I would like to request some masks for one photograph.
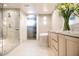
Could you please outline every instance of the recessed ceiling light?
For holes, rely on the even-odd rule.
[[[26,7],[30,7],[30,5],[28,4],[26,5],[24,6]]]
[[[6,7],[7,5],[8,4],[4,4],[2,5]]]

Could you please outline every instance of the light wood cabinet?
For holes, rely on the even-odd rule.
[[[51,53],[54,53],[51,55],[60,56],[79,56],[79,38],[74,36],[67,35],[58,33],[50,32],[49,33],[49,37],[48,42],[49,40],[49,46],[51,49]]]
[[[66,56],[66,51],[67,53],[66,48],[66,43],[65,36],[60,34],[59,35],[59,55],[62,56]]]
[[[67,55],[70,56],[79,56],[79,38],[77,38],[66,36],[67,42]]]

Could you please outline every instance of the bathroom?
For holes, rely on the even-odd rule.
[[[37,55],[50,55],[54,56],[55,53],[56,56],[64,55],[62,56],[66,55],[64,56],[71,55],[78,55],[77,50],[78,52],[78,41],[77,43],[74,42],[74,44],[70,38],[74,38],[73,41],[75,39],[78,40],[79,39],[78,35],[79,37],[79,17],[75,16],[77,15],[72,14],[69,19],[69,21],[70,31],[63,31],[64,23],[64,18],[60,15],[59,14],[56,8],[56,5],[58,5],[58,3],[0,3],[0,53],[1,57],[3,55],[12,55],[8,53],[11,53],[15,49],[17,52],[13,54],[13,55],[17,53],[18,54],[16,55],[24,53],[23,54],[23,55],[34,55],[35,54],[32,54],[33,53],[35,53],[36,56]],[[21,49],[20,44],[21,45],[24,44]],[[77,51],[73,53],[74,49],[77,49],[75,50]],[[17,49],[17,47],[20,47],[20,49]],[[76,48],[73,47],[73,45],[76,47]],[[50,53],[51,50],[51,53],[54,53],[52,54],[50,54]],[[61,48],[61,46],[63,47],[65,48]],[[23,51],[22,49],[23,47],[24,49]],[[61,54],[61,50],[63,51]],[[26,54],[25,53],[22,52],[26,52]],[[77,37],[75,38],[73,37]],[[66,40],[67,38],[67,42]],[[62,41],[62,45],[61,43]],[[72,51],[71,49],[72,47]],[[18,52],[19,50],[19,54]],[[31,51],[33,52],[31,53]],[[55,39],[57,40],[54,40]],[[45,49],[42,49],[43,48]],[[68,52],[69,51],[71,52]]]

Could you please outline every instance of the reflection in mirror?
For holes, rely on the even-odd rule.
[[[72,25],[76,23],[75,15],[73,14],[72,14],[69,19],[69,25]]]

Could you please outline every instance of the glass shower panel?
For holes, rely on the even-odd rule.
[[[2,12],[3,14],[2,9],[2,4],[0,4],[0,57],[2,55],[2,51],[3,45],[2,47],[3,43],[2,38],[3,33],[2,33],[3,31],[2,28],[3,30],[2,25],[2,18],[3,20],[2,15],[3,15]]]
[[[9,8],[3,8],[3,54],[5,55],[6,54],[15,48],[19,43],[19,17],[20,19],[19,13],[20,15],[19,9]]]

